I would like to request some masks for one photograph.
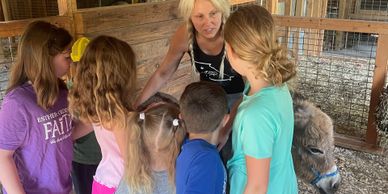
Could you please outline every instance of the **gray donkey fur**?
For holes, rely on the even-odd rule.
[[[311,183],[317,176],[314,171],[318,172],[323,175],[332,173],[334,175],[323,178],[314,184],[313,185],[322,193],[334,193],[337,189],[340,183],[340,177],[339,173],[335,173],[337,168],[333,154],[334,148],[333,125],[332,121],[328,115],[323,112],[317,107],[299,94],[294,92],[293,94],[294,116],[295,120],[294,127],[293,148],[292,149],[295,171],[299,179]]]

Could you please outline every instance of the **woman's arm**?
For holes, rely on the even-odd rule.
[[[19,178],[15,163],[13,157],[14,151],[0,149],[0,181],[3,186],[7,192],[7,193],[18,194],[25,194],[25,192]]]
[[[133,106],[134,106],[135,111],[139,105],[144,102],[158,91],[172,76],[177,69],[182,58],[184,54],[188,49],[188,41],[186,25],[181,25],[178,29],[173,36],[170,42],[170,46],[168,51],[160,66],[153,74],[146,84],[144,88],[136,100]]]
[[[271,158],[268,158],[258,159],[245,155],[246,160],[247,172],[247,185],[246,183],[244,194],[265,194],[267,191],[269,179],[269,174],[270,164]]]

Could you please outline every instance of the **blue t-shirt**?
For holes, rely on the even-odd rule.
[[[225,167],[224,167],[216,147],[204,140],[200,139],[195,139],[191,140],[186,140],[182,147],[182,150],[177,159],[176,164],[176,194],[188,194],[192,193],[199,194],[222,194],[226,193],[226,183],[227,179]]]
[[[269,180],[267,194],[294,194],[298,192],[291,151],[293,136],[294,118],[292,100],[287,85],[284,84],[279,87],[270,86],[262,89],[258,92],[250,96],[247,95],[250,88],[249,84],[246,87],[243,98],[234,121],[232,139],[234,153],[232,158],[227,162],[230,178],[230,193],[235,194],[243,193],[247,179],[246,162],[245,155],[258,159],[271,158],[270,165]]]

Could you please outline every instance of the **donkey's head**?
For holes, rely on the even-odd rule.
[[[340,175],[336,165],[333,153],[334,149],[333,126],[332,122],[329,116],[311,103],[299,95],[294,93],[293,97],[294,105],[294,112],[295,120],[294,129],[293,148],[292,150],[295,169],[296,173],[299,178],[312,184],[322,193],[333,193],[337,190],[340,183]]]

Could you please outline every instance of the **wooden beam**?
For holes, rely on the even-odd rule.
[[[54,16],[50,17],[39,18],[20,20],[10,21],[0,22],[0,37],[7,37],[18,36],[22,34],[26,26],[31,22],[35,20],[43,20],[57,25],[65,28],[68,29],[70,28],[70,19],[69,17],[61,16]]]
[[[388,56],[386,53],[388,49],[388,35],[387,34],[383,35],[379,35],[378,40],[378,45],[377,45],[375,65],[370,101],[367,132],[366,137],[366,142],[370,144],[377,145],[377,136],[378,136],[376,128],[375,115],[376,109],[380,100],[380,96],[384,88],[386,78],[388,61]]]
[[[356,137],[344,135],[336,133],[334,134],[335,144],[335,145],[341,147],[354,150],[359,151],[377,154],[382,154],[384,153],[384,149],[378,147],[367,143],[361,139]]]
[[[94,8],[81,10],[74,12],[74,23],[76,23],[76,30],[75,30],[77,34],[84,34],[96,32],[103,31],[107,29],[127,27],[142,24],[151,23],[169,20],[174,20],[179,18],[178,9],[178,1],[164,1],[166,2],[150,3],[143,3],[127,5],[117,6],[111,6],[98,8]]]
[[[129,43],[130,45],[142,43],[166,38],[167,37],[171,37],[179,26],[183,24],[181,19],[177,19],[175,20],[170,20],[153,23],[151,23],[140,25],[131,26],[119,28],[109,29],[102,31],[84,34],[77,34],[77,37],[81,36],[94,37],[99,35],[103,35],[108,34],[111,36],[118,38],[124,41]]]
[[[274,15],[273,17],[275,21],[276,25],[302,28],[306,29],[307,28],[315,29],[330,30],[334,30],[354,32],[384,34],[388,34],[388,24],[385,22],[368,21],[356,20],[348,21],[350,20],[341,19],[319,18],[294,17],[290,16],[278,16]]]

